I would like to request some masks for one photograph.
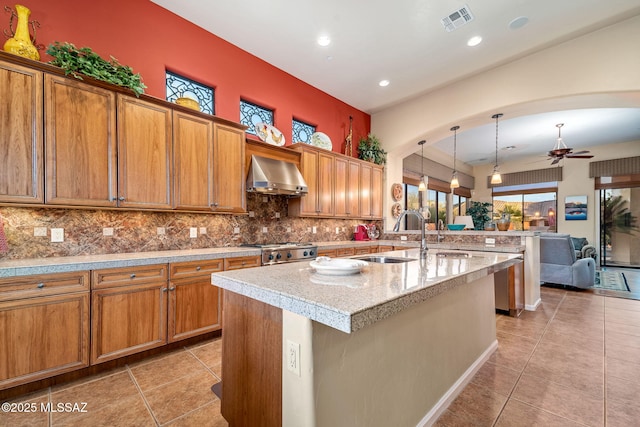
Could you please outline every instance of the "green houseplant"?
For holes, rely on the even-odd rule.
[[[90,76],[96,79],[131,89],[137,97],[143,93],[146,86],[142,83],[140,74],[134,74],[131,67],[120,64],[113,56],[109,61],[104,59],[87,47],[79,48],[70,43],[61,43],[56,41],[48,46],[46,53],[54,58],[50,63],[63,69],[66,75],[71,75],[78,79],[82,80],[82,75]]]
[[[366,138],[362,137],[359,141],[358,148],[358,155],[360,159],[369,161],[375,163],[379,165],[384,165],[386,161],[387,152],[381,148],[379,139],[373,134],[369,133]]]
[[[492,203],[486,202],[479,202],[471,201],[466,213],[471,216],[476,230],[484,230],[484,224],[492,220],[489,214],[493,207]]]

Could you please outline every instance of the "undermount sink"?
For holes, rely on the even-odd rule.
[[[468,253],[456,252],[439,252],[435,254],[437,257],[456,258],[468,258],[470,255]]]
[[[417,260],[416,259],[410,258],[397,257],[379,256],[371,255],[369,256],[356,257],[353,259],[361,260],[374,263],[403,263]]]

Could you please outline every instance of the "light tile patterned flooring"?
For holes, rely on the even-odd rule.
[[[603,296],[591,291],[576,291],[542,287],[542,305],[534,312],[525,312],[518,318],[496,315],[499,348],[435,424],[439,426],[640,426],[640,406],[636,398],[640,395],[640,301]],[[86,413],[43,412],[10,414],[0,412],[0,426],[210,426],[227,426],[220,414],[220,402],[209,389],[221,376],[221,338],[158,356],[105,373],[16,398],[12,402],[29,403],[73,403],[87,402]],[[640,270],[631,270],[627,276],[630,284],[640,284]]]

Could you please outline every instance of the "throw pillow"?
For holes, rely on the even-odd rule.
[[[585,238],[579,238],[571,237],[575,250],[576,250],[580,251],[587,243],[587,239]]]

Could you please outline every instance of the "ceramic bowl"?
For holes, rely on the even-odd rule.
[[[447,228],[450,230],[459,231],[464,229],[465,228],[465,224],[447,224]]]
[[[181,97],[176,99],[175,103],[182,106],[195,110],[200,111],[200,107],[198,101],[195,100],[191,98],[185,97]]]

